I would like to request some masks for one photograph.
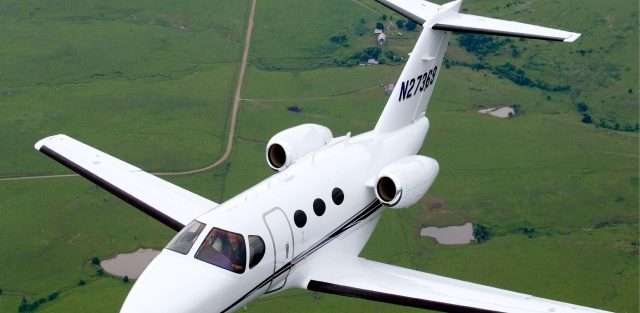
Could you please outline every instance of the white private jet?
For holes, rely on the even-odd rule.
[[[179,232],[145,270],[128,295],[120,313],[206,313],[235,311],[260,297],[291,288],[305,288],[312,291],[353,297],[445,312],[517,312],[521,313],[604,312],[600,310],[554,301],[443,277],[365,259],[358,257],[386,207],[400,209],[412,206],[423,197],[434,181],[439,171],[438,161],[418,154],[429,128],[429,119],[424,115],[448,45],[450,32],[469,32],[569,42],[575,41],[580,34],[526,24],[459,13],[462,0],[439,5],[419,0],[377,0],[424,27],[374,130],[355,136],[334,137],[328,128],[313,124],[306,124],[287,129],[272,137],[266,147],[266,162],[277,173],[222,204],[215,203],[145,172],[138,168],[64,135],[56,135],[40,140],[35,148],[154,218]]]

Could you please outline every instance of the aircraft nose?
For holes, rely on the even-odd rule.
[[[191,257],[170,251],[163,250],[151,263],[136,282],[127,297],[119,313],[207,313],[220,312],[229,305],[230,297],[224,293],[234,288],[229,288],[234,278],[222,270],[214,266],[197,260]]]

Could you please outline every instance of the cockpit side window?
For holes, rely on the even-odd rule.
[[[185,255],[188,254],[197,239],[204,228],[205,224],[194,220],[189,224],[182,229],[172,240],[168,245],[167,249],[180,253]]]
[[[261,237],[254,235],[249,235],[248,238],[250,250],[249,248],[250,255],[249,262],[249,268],[252,268],[259,263],[262,259],[265,253],[265,244]]]
[[[216,228],[212,228],[194,257],[208,263],[236,273],[243,273],[245,269],[246,259],[246,248],[244,239],[242,235]]]

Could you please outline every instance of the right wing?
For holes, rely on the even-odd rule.
[[[35,144],[36,149],[135,207],[173,229],[178,231],[195,218],[216,207],[218,204],[159,178],[136,167],[65,135],[56,135],[42,139]]]
[[[308,267],[307,290],[359,298],[444,312],[485,313],[512,312],[517,313],[606,313],[606,311],[565,303],[453,279],[368,260],[356,257],[333,255],[330,260],[322,259]]]

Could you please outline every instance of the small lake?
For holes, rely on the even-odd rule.
[[[468,222],[463,225],[459,226],[437,227],[426,227],[421,229],[420,234],[423,237],[430,237],[435,239],[439,244],[448,245],[462,245],[471,243],[475,239],[473,233],[473,224]]]
[[[147,266],[161,251],[150,249],[138,249],[137,251],[129,253],[119,254],[112,258],[101,262],[100,265],[109,274],[120,277],[128,276],[130,278],[134,279],[139,277]]]
[[[513,117],[516,113],[514,108],[509,106],[503,106],[505,107],[493,108],[483,109],[478,111],[479,113],[484,114],[488,114],[495,117],[504,119]]]

